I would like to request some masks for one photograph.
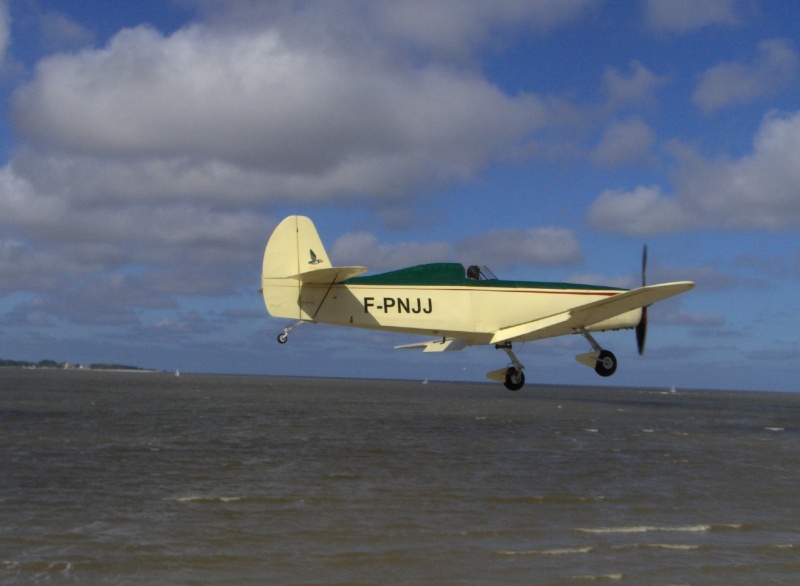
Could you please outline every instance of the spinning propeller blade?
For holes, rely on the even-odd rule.
[[[636,325],[636,337],[638,349],[640,356],[644,353],[647,329],[647,306],[643,306],[640,322]],[[647,251],[647,246],[645,245],[643,250],[642,267],[642,287],[646,286]]]

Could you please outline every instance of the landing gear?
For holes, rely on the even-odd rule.
[[[285,344],[288,340],[289,332],[298,326],[305,322],[303,320],[299,320],[285,327],[283,331],[277,336],[277,341],[281,344]]]
[[[602,350],[597,360],[595,367],[595,372],[602,377],[609,377],[617,370],[617,360],[615,356],[612,352],[606,350]]]
[[[618,363],[615,355],[611,352],[602,348],[591,335],[585,330],[581,330],[580,332],[592,346],[593,352],[583,355],[577,357],[580,362],[594,367],[595,372],[602,377],[608,377],[614,374],[617,368]]]
[[[509,367],[506,373],[504,384],[507,389],[511,391],[517,391],[524,386],[525,380],[524,372],[518,370],[514,367]]]
[[[525,377],[523,371],[524,367],[519,361],[513,352],[511,342],[507,342],[500,344],[496,344],[494,348],[504,350],[507,354],[512,364],[506,369],[503,382],[506,388],[511,391],[517,391],[523,387],[525,382]]]

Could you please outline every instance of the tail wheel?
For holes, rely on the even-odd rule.
[[[517,391],[523,387],[525,382],[525,378],[524,373],[520,370],[518,370],[514,367],[509,367],[507,371],[504,386],[511,391]]]
[[[602,350],[599,355],[595,366],[595,370],[599,376],[608,377],[613,375],[617,368],[617,360],[613,353],[606,350]]]

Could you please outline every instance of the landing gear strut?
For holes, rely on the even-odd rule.
[[[507,342],[500,344],[496,344],[494,348],[503,350],[507,353],[512,365],[508,367],[505,376],[504,384],[507,389],[513,391],[517,391],[523,387],[525,382],[525,376],[523,371],[524,367],[519,361],[513,352],[511,342]]]
[[[617,360],[614,354],[608,350],[604,350],[586,330],[579,331],[587,340],[591,345],[596,356],[596,360],[594,365],[594,369],[597,374],[603,377],[608,377],[614,374],[617,368]]]

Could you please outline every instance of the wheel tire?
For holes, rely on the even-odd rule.
[[[525,380],[524,372],[520,371],[513,367],[509,367],[507,371],[504,386],[511,391],[517,391],[524,386]]]
[[[288,335],[284,331],[277,336],[277,341],[281,344],[285,344],[288,340]]]
[[[603,349],[598,357],[595,368],[597,374],[603,377],[608,377],[614,374],[617,368],[617,360],[613,353]]]

